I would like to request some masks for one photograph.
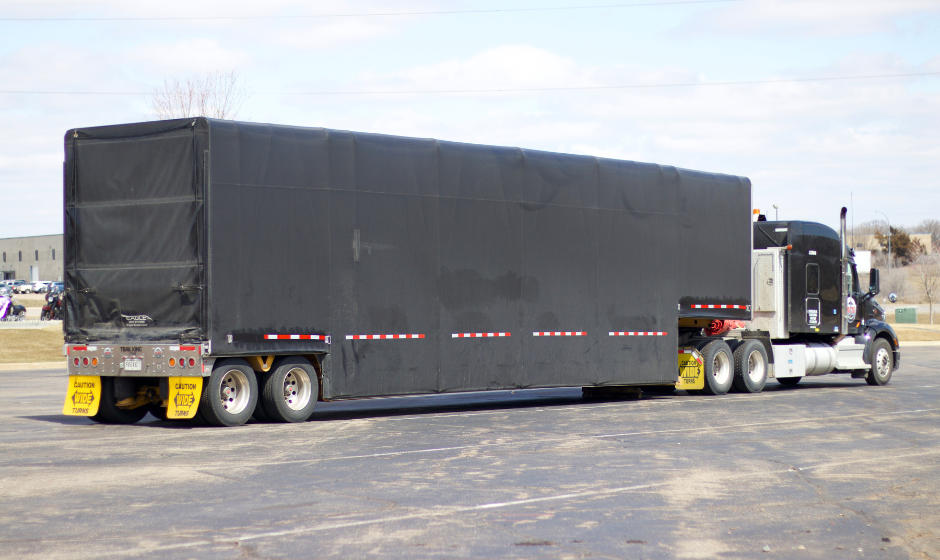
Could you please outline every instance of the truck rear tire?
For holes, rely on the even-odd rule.
[[[217,362],[211,374],[205,381],[199,407],[199,411],[209,424],[217,426],[236,426],[244,424],[251,416],[254,411],[258,397],[258,386],[254,371],[244,360],[228,358]]]
[[[727,393],[732,386],[734,375],[734,359],[730,346],[723,340],[712,340],[701,349],[704,365],[705,385],[701,392],[713,395],[722,395]]]
[[[261,390],[261,402],[267,415],[275,422],[304,422],[309,418],[315,408],[319,392],[318,381],[315,370],[308,360],[301,357],[285,357],[276,360],[271,370],[265,377],[265,382]]]
[[[733,353],[734,359],[734,376],[733,387],[737,392],[748,393],[758,393],[762,391],[766,383],[768,370],[767,366],[768,362],[766,350],[759,340],[749,339],[744,341],[736,347]]]
[[[116,404],[118,400],[115,395],[114,377],[101,376],[101,398],[98,411],[91,419],[96,422],[107,424],[132,424],[138,422],[148,413],[148,406],[142,406],[132,409],[117,408]]]
[[[870,370],[866,377],[866,381],[869,385],[876,386],[882,386],[887,384],[890,380],[894,364],[892,350],[890,344],[883,338],[876,338],[872,344],[871,351]]]

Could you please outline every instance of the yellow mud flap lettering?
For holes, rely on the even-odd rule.
[[[695,348],[679,348],[678,357],[679,379],[675,388],[682,390],[692,390],[703,389],[705,381],[704,374],[704,363],[701,355]]]
[[[189,419],[194,417],[197,411],[201,396],[203,379],[200,377],[169,377],[169,394],[167,412],[167,419]]]
[[[98,413],[101,395],[101,380],[100,376],[70,376],[67,394],[63,409],[63,414],[77,416],[93,416]]]

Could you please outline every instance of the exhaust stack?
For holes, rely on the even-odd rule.
[[[846,223],[847,207],[842,207],[840,214],[840,228],[839,233],[841,249],[841,310],[840,333],[839,340],[846,335],[848,324],[846,315],[847,311],[847,303],[846,299],[851,291],[849,284],[851,278],[848,272],[848,254],[846,230]]]

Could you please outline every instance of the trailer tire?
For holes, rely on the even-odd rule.
[[[116,404],[117,400],[115,396],[114,377],[101,376],[101,398],[98,411],[91,419],[96,422],[106,424],[132,424],[141,420],[148,413],[148,407],[144,406],[132,409],[117,408]]]
[[[254,371],[244,360],[228,358],[217,362],[211,374],[204,382],[199,411],[209,424],[217,426],[236,426],[244,424],[252,416],[258,399],[258,386]]]
[[[259,389],[259,397],[258,399],[252,415],[255,421],[265,423],[271,423],[273,420],[266,410],[264,404],[263,391],[271,372],[256,373],[257,381]]]
[[[314,368],[307,359],[294,356],[277,359],[265,378],[265,382],[261,390],[261,400],[266,414],[275,422],[304,422],[309,418],[315,408],[319,392],[318,379]]]
[[[758,393],[762,391],[766,383],[768,370],[768,360],[766,350],[760,341],[748,338],[737,345],[733,352],[734,360],[734,376],[733,387],[737,392],[748,393]]]
[[[160,403],[152,403],[148,408],[148,412],[157,419],[163,421],[168,420],[167,414],[168,410],[168,407],[161,406]]]
[[[782,378],[776,378],[777,382],[783,385],[789,386],[793,386],[799,383],[802,377],[786,377]]]
[[[701,391],[706,394],[717,395],[724,395],[730,390],[734,377],[734,359],[730,346],[723,340],[713,340],[705,345],[701,351],[704,363],[705,385]]]
[[[883,338],[876,338],[872,344],[871,351],[870,370],[865,379],[868,384],[874,386],[881,386],[885,385],[890,381],[894,364],[892,350],[890,344]]]

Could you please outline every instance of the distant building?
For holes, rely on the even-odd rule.
[[[882,252],[882,248],[877,239],[874,235],[861,235],[849,236],[849,242],[851,247],[857,251],[864,250],[872,251],[878,253]],[[913,233],[908,235],[911,239],[919,241],[928,254],[933,251],[931,238],[931,234],[927,233]]]
[[[41,280],[58,281],[63,280],[64,270],[63,234],[0,239],[0,279],[20,279],[32,282]]]

